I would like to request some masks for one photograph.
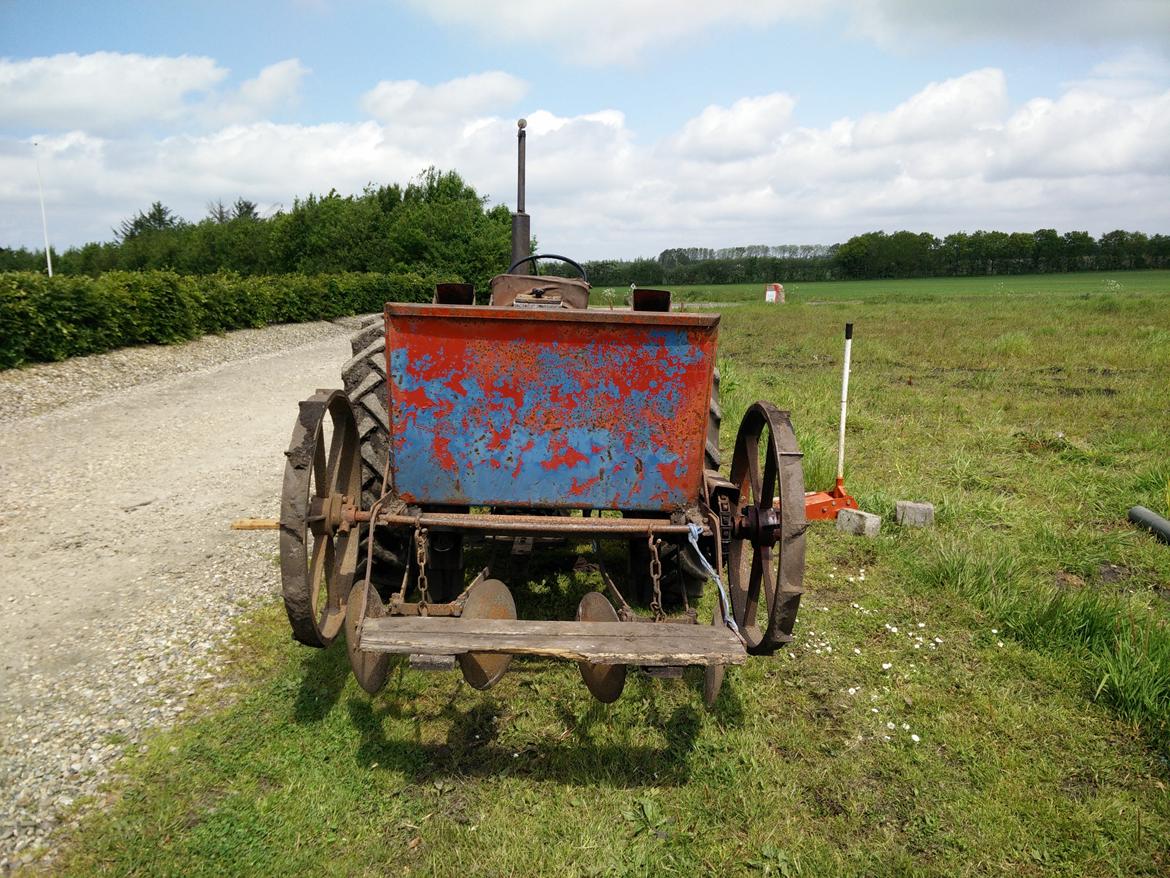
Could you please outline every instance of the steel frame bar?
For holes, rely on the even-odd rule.
[[[689,525],[685,523],[674,523],[668,519],[521,515],[451,513],[441,512],[423,512],[416,515],[386,512],[378,515],[375,524],[408,527],[442,528],[460,531],[513,535],[550,535],[557,534],[604,537],[626,537],[654,535],[685,536],[689,535]],[[709,535],[709,528],[703,524],[703,535]],[[355,518],[362,520],[359,512]]]

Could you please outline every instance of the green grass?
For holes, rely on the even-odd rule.
[[[521,660],[490,693],[470,691],[455,675],[426,675],[397,667],[385,692],[371,700],[350,681],[343,646],[320,653],[291,645],[280,608],[258,612],[232,645],[235,700],[209,695],[198,717],[131,758],[111,808],[86,820],[57,865],[63,874],[778,875],[1159,875],[1169,871],[1170,549],[1125,524],[1125,509],[1137,503],[1167,514],[1170,488],[1170,273],[797,285],[787,306],[745,304],[725,309],[721,333],[725,448],[730,448],[741,412],[758,397],[792,410],[812,489],[832,482],[842,323],[856,327],[846,482],[865,508],[888,516],[878,540],[851,539],[822,524],[810,529],[806,596],[793,649],[732,671],[714,712],[703,710],[697,674],[670,682],[631,677],[622,700],[608,707],[592,702],[571,664]],[[573,551],[503,574],[532,614],[566,618],[593,579],[564,571]],[[890,520],[895,499],[930,500],[939,517],[932,531],[899,531]],[[743,301],[757,292],[752,288],[680,291],[694,301]]]

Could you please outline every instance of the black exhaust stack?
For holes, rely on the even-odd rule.
[[[519,269],[518,263],[531,255],[530,217],[525,211],[525,166],[526,120],[522,118],[517,121],[518,135],[518,181],[517,210],[512,215],[511,264]]]

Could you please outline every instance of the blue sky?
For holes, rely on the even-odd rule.
[[[1096,234],[1118,227],[1170,233],[1170,2],[966,2],[903,0],[725,0],[718,4],[681,0],[475,2],[471,0],[225,3],[42,3],[0,2],[0,245],[40,245],[33,142],[38,141],[54,246],[108,238],[110,226],[157,198],[194,220],[211,200],[248,196],[272,211],[311,191],[358,191],[364,183],[407,179],[429,164],[456,168],[494,200],[510,200],[514,119],[531,116],[529,209],[540,241],[588,258],[656,253],[667,246],[834,242],[873,228],[918,230],[1084,228]]]

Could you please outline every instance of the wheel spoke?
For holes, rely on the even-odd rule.
[[[769,429],[766,450],[762,488],[758,503],[763,510],[771,508],[776,497],[777,473],[777,459],[775,437],[771,429]]]
[[[327,497],[329,493],[329,488],[326,457],[323,445],[318,441],[314,448],[313,461],[313,493],[319,497]]]
[[[762,547],[755,555],[760,558],[760,567],[762,574],[762,589],[769,617],[771,616],[775,603],[777,593],[773,552],[770,547]]]
[[[338,480],[339,472],[346,462],[342,460],[342,451],[347,432],[337,422],[336,417],[331,410],[330,415],[333,422],[333,427],[328,458],[328,468],[326,476],[326,481],[329,493],[343,493],[344,482]]]
[[[327,538],[321,541],[325,545],[324,583],[326,590],[325,596],[326,600],[324,610],[325,614],[330,614],[337,610],[345,596],[341,595],[335,586],[337,577],[337,556],[334,539]]]
[[[750,570],[747,589],[747,598],[745,602],[745,613],[743,621],[745,628],[745,636],[751,641],[758,642],[761,636],[758,623],[760,588],[763,577],[761,554],[758,550],[752,552]]]
[[[322,618],[324,609],[321,605],[321,586],[326,583],[325,569],[327,564],[326,547],[330,545],[329,541],[325,539],[316,539],[314,543],[308,571],[308,581],[311,598],[311,606],[314,618],[318,620]]]
[[[729,550],[727,566],[729,583],[728,584],[732,606],[733,616],[738,622],[746,618],[747,579],[744,575],[744,566],[748,559],[744,557],[745,541],[737,540],[732,542]]]

